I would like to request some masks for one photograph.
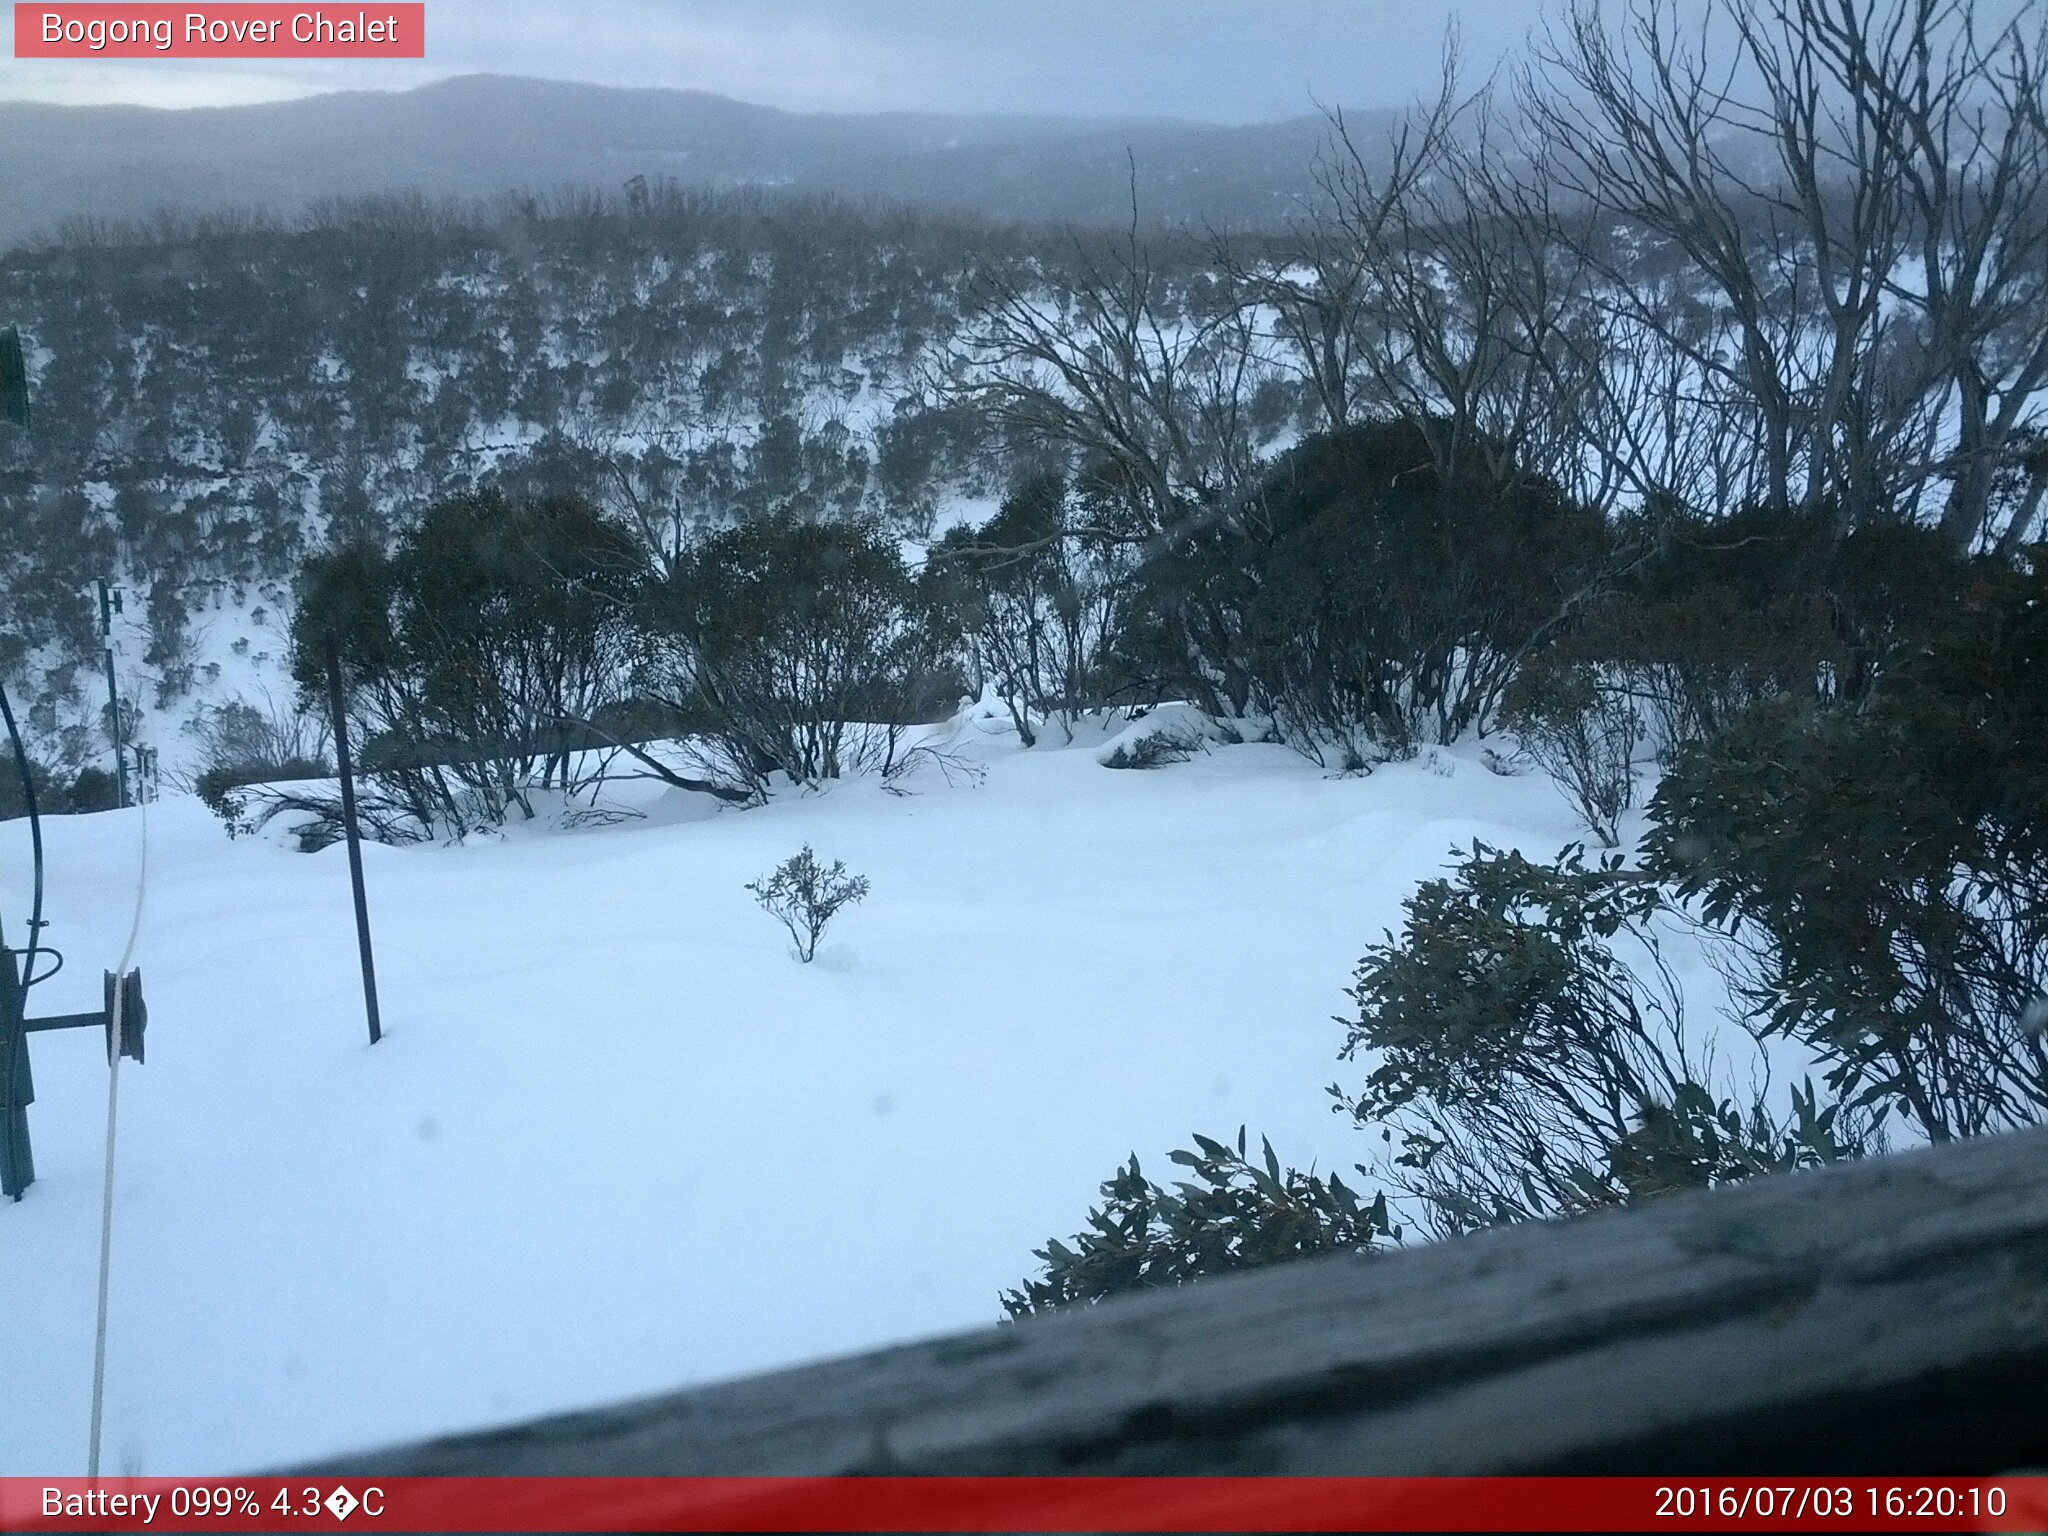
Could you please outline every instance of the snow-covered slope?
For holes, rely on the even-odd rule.
[[[1073,1232],[1103,1180],[1134,1148],[1157,1175],[1191,1131],[1267,1133],[1291,1162],[1347,1169],[1370,1150],[1327,1106],[1344,985],[1413,885],[1474,836],[1547,854],[1574,835],[1564,803],[1541,776],[1497,777],[1462,750],[1352,778],[1329,778],[1278,746],[1227,746],[1156,772],[1106,770],[1087,747],[1026,751],[967,722],[960,749],[988,769],[979,782],[928,776],[905,796],[864,781],[738,813],[683,794],[649,795],[646,820],[458,847],[366,850],[387,1039],[366,1045],[343,850],[306,857],[266,841],[229,840],[196,801],[169,797],[149,810],[148,904],[139,957],[151,1009],[146,1067],[124,1066],[105,1464],[117,1472],[231,1472],[683,1385],[992,1321],[1044,1238]],[[83,1031],[35,1036],[37,1185],[0,1213],[6,1392],[0,1394],[0,1474],[78,1472],[87,1429],[105,1072],[97,1039]],[[127,926],[141,815],[131,810],[51,823],[50,937],[70,963],[34,996],[38,1013],[90,1007]],[[872,897],[842,915],[809,967],[741,887],[806,842],[873,879]],[[0,826],[6,919],[18,926],[25,899],[25,829]]]

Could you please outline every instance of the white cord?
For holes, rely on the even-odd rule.
[[[110,1285],[110,1266],[114,1208],[119,1069],[125,1027],[124,1008],[127,979],[141,930],[148,871],[149,832],[147,791],[138,783],[140,818],[140,852],[135,899],[130,928],[115,975],[112,1006],[101,1228],[98,1276],[96,1328],[87,1477],[97,1479],[100,1468]]]

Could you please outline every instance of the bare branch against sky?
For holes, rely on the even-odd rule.
[[[1250,122],[1301,115],[1320,102],[1360,107],[1403,104],[1431,85],[1446,23],[1457,20],[1469,66],[1484,71],[1541,19],[1540,0],[605,0],[565,7],[556,0],[428,0],[428,59],[247,64],[234,61],[43,61],[12,58],[11,7],[0,7],[0,99],[222,106],[346,88],[401,89],[448,76],[483,71],[636,86],[687,87],[798,110],[904,110],[1160,116]]]

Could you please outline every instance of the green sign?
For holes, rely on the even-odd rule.
[[[0,333],[0,419],[26,429],[30,423],[28,388],[24,355],[18,330],[10,327]]]

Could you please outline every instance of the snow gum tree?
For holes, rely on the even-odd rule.
[[[643,593],[640,676],[647,693],[702,724],[719,749],[722,768],[758,793],[777,772],[800,784],[893,765],[903,727],[925,714],[947,687],[941,631],[928,621],[895,542],[873,524],[766,517],[710,536],[695,545],[668,578]]]
[[[426,828],[455,832],[535,814],[530,796],[535,787],[575,788],[574,721],[586,720],[618,696],[631,652],[631,601],[643,564],[634,541],[583,501],[565,496],[514,501],[487,490],[439,502],[387,554],[372,545],[347,545],[306,563],[293,628],[292,674],[313,702],[324,701],[325,646],[332,635],[367,736],[363,758]]]

